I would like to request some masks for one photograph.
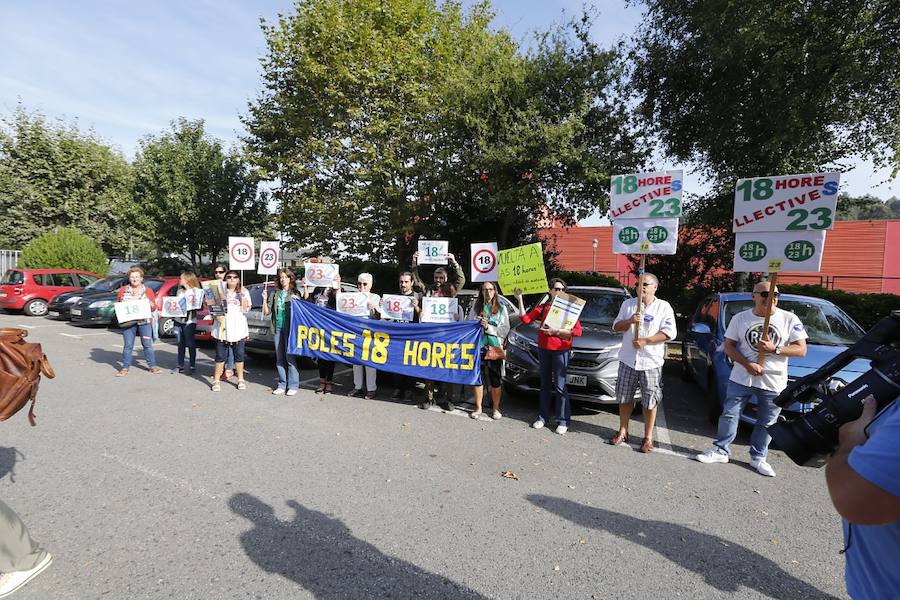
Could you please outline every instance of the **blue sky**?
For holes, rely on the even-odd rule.
[[[104,0],[0,1],[0,117],[9,115],[20,100],[27,109],[77,122],[82,129],[93,129],[98,136],[132,158],[140,136],[164,130],[177,116],[205,119],[209,133],[230,144],[243,132],[239,117],[259,88],[259,58],[266,50],[258,18],[275,19],[278,13],[291,11],[291,0],[220,1],[198,0],[133,2]],[[531,32],[580,13],[582,0],[493,0],[497,27],[506,29],[527,46]],[[593,2],[599,13],[593,31],[595,39],[606,46],[631,33],[641,20],[641,8],[612,0]],[[885,171],[875,173],[871,166],[861,162],[856,170],[842,177],[842,188],[852,194],[872,193],[883,198],[900,194],[900,181],[875,186],[890,175]],[[701,188],[703,183],[690,173],[686,174],[686,190]]]

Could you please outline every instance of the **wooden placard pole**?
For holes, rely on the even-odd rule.
[[[761,338],[762,341],[769,341],[768,330],[770,320],[772,305],[774,300],[777,282],[777,278],[778,272],[768,274],[770,275],[768,281],[770,282],[769,293],[766,302],[765,314]],[[761,366],[764,364],[765,352],[759,351],[756,362]]]
[[[638,314],[642,313],[643,306],[642,305],[642,296],[643,278],[645,271],[646,259],[646,255],[642,253],[640,262],[638,279],[636,287],[637,305],[636,313]],[[640,323],[634,323],[634,340],[638,339],[640,331]]]

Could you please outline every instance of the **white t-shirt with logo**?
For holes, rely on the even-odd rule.
[[[633,348],[635,326],[630,326],[623,334],[622,346],[619,351],[618,360],[639,371],[662,367],[665,359],[666,343],[648,344],[640,349]],[[643,338],[650,337],[661,331],[665,333],[670,340],[676,338],[676,330],[674,312],[670,304],[656,297],[651,304],[643,306],[643,322],[640,326],[639,337]],[[629,320],[636,313],[638,298],[631,298],[622,303],[615,322]]]
[[[788,357],[766,352],[764,360],[762,375],[753,376],[740,364],[734,363],[729,380],[745,386],[762,388],[770,391],[781,392],[787,385]],[[737,349],[748,361],[755,362],[758,355],[757,344],[761,337],[764,318],[753,313],[752,308],[739,313],[732,318],[725,333],[725,338],[735,340]],[[804,327],[797,316],[791,312],[776,308],[770,318],[768,335],[770,340],[777,347],[782,347],[794,342],[808,337]]]

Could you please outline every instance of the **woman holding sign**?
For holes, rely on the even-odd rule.
[[[251,300],[249,292],[242,286],[239,272],[235,270],[229,270],[225,276],[226,287],[224,300],[227,308],[225,314],[216,317],[219,330],[216,342],[215,368],[212,387],[213,392],[220,392],[220,380],[224,370],[227,348],[231,348],[234,354],[235,368],[238,379],[237,389],[242,390],[246,389],[246,384],[243,377],[244,371],[244,341],[249,335],[249,331],[246,316],[251,307]]]
[[[335,274],[330,286],[316,287],[311,293],[304,277],[303,294],[303,298],[314,303],[318,306],[336,311],[337,305],[337,295],[341,288],[339,275]],[[315,393],[320,394],[326,394],[332,391],[335,362],[318,358],[316,360],[320,378],[320,385]]]
[[[289,396],[297,395],[299,385],[299,373],[296,357],[287,353],[288,336],[290,331],[290,311],[291,301],[302,299],[296,287],[295,275],[291,269],[281,268],[276,271],[276,280],[274,293],[270,296],[267,289],[263,288],[263,314],[270,317],[274,333],[276,356],[276,368],[278,379],[278,385],[272,391],[273,395],[285,394]]]
[[[581,326],[578,320],[571,329],[553,329],[544,323],[556,294],[567,292],[567,287],[561,279],[554,278],[549,281],[549,296],[547,301],[526,313],[523,306],[521,290],[517,288],[515,294],[522,317],[522,323],[528,324],[539,319],[541,323],[538,336],[538,353],[541,382],[539,416],[532,426],[536,429],[543,428],[549,419],[551,394],[555,394],[557,406],[556,415],[557,428],[556,433],[563,434],[567,432],[571,418],[571,404],[566,384],[566,375],[569,353],[572,347],[572,338],[581,335]]]
[[[117,372],[116,377],[122,377],[128,374],[132,361],[132,355],[136,336],[140,335],[142,345],[149,370],[152,374],[159,374],[161,370],[155,363],[155,354],[152,346],[153,340],[152,319],[144,318],[125,322],[119,321],[122,328],[123,343],[122,368]],[[149,312],[157,311],[155,292],[143,285],[144,271],[139,267],[131,267],[128,272],[128,285],[124,286],[118,291],[117,302],[127,304],[146,312],[146,303],[150,306]]]
[[[492,418],[496,420],[502,416],[499,410],[502,389],[501,384],[502,367],[505,356],[503,345],[510,328],[507,310],[499,301],[495,282],[484,282],[481,287],[481,291],[469,314],[469,319],[480,319],[484,331],[481,340],[482,385],[474,387],[475,409],[470,416],[474,419],[485,418],[481,408],[484,392],[484,382],[487,381],[491,388]]]
[[[196,359],[196,345],[195,334],[197,322],[196,312],[202,306],[203,296],[202,286],[194,273],[189,271],[181,272],[177,298],[180,304],[183,304],[184,316],[175,317],[175,332],[178,344],[178,365],[174,372],[180,373],[184,372],[184,361],[187,348],[189,356],[189,374],[194,374]]]

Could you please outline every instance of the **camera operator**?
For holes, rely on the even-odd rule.
[[[844,530],[846,565],[846,583],[848,592],[854,600],[867,599],[900,598],[900,568],[897,563],[900,552],[900,401],[894,401],[876,416],[876,400],[870,395],[863,400],[863,412],[859,419],[847,423],[840,427],[838,448],[826,465],[826,480],[833,505],[844,520]]]

